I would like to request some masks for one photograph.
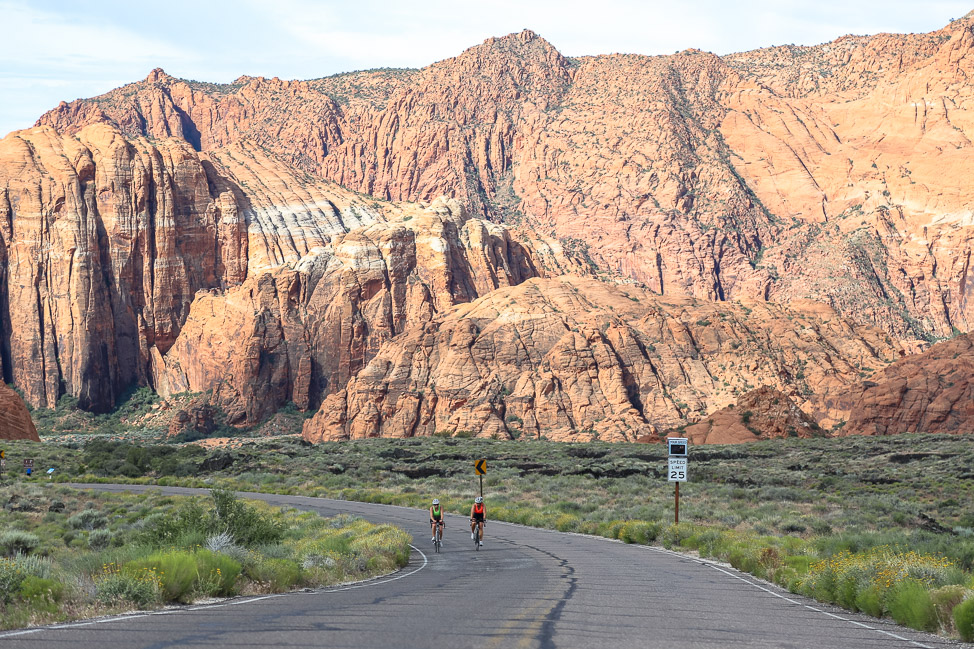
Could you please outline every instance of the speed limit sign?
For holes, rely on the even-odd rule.
[[[673,482],[687,482],[687,472],[688,462],[686,457],[669,457],[668,476],[668,481]]]

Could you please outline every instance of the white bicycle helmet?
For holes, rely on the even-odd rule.
[[[475,499],[475,503],[479,504],[483,503],[483,499],[482,497],[478,497]]]
[[[440,504],[438,499],[433,499],[432,504],[433,506],[438,505]]]

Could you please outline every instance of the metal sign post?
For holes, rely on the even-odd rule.
[[[668,441],[668,449],[669,453],[668,464],[668,481],[675,483],[675,524],[679,524],[679,483],[687,481],[688,457],[688,440],[685,438],[670,438]]]
[[[483,477],[486,473],[486,459],[479,459],[475,464],[475,473],[479,476],[480,480],[480,497],[483,498]]]

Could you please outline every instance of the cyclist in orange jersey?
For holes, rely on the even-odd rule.
[[[476,533],[479,527],[479,544],[483,547],[483,530],[485,526],[485,509],[483,497],[477,497],[471,509],[470,520],[471,518],[471,540],[477,540]]]

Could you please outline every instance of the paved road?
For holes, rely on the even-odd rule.
[[[202,606],[9,633],[0,633],[1,649],[210,648],[310,647],[394,649],[543,648],[735,649],[740,648],[808,649],[893,649],[915,647],[970,647],[799,598],[735,571],[658,549],[489,521],[484,549],[475,553],[464,516],[448,516],[443,553],[433,554],[425,512],[405,508],[300,497],[249,494],[273,504],[290,505],[331,515],[343,512],[401,526],[415,536],[417,548],[408,567],[390,577],[345,588],[228,601],[217,605]],[[195,490],[163,488],[166,493],[187,493]],[[101,485],[102,489],[140,489]]]

